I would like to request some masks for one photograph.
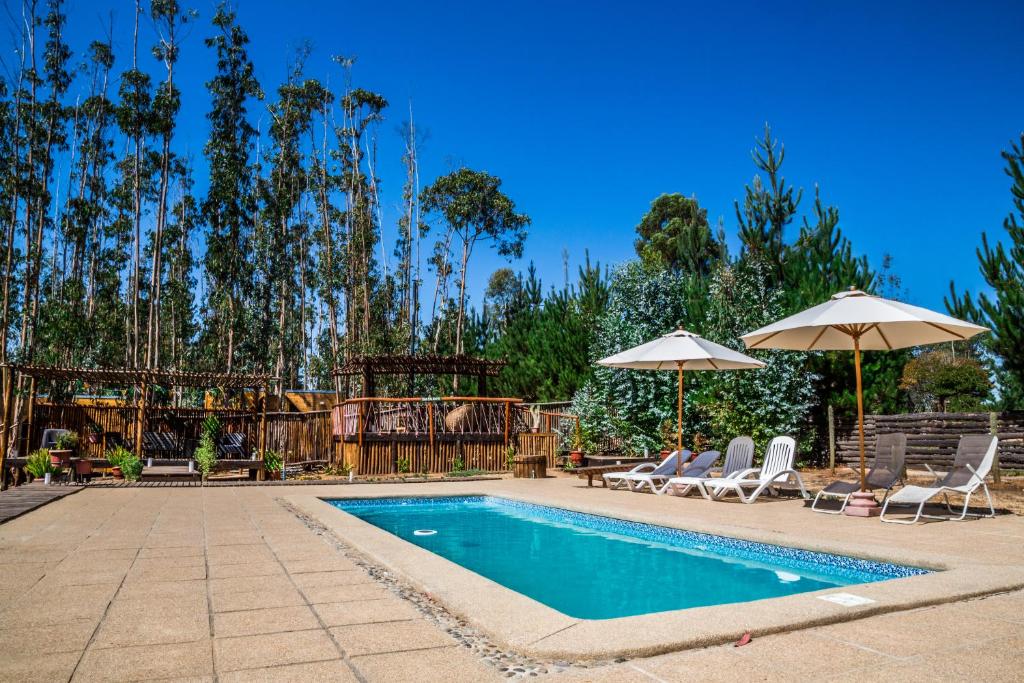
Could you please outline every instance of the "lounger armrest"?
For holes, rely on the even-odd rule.
[[[972,480],[976,480],[980,484],[984,484],[984,477],[980,476],[977,471],[973,466],[968,463],[965,463],[965,467],[972,473]]]
[[[945,475],[943,474],[941,475],[934,470],[926,463],[923,464],[928,471],[934,478],[935,482],[939,482]]]
[[[738,471],[727,477],[727,478],[736,480],[740,479],[744,479],[752,476],[753,475],[760,475],[761,469],[759,468],[749,468],[744,470]]]

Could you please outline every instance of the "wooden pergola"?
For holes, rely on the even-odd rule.
[[[488,359],[462,355],[450,356],[428,355],[376,355],[355,357],[347,361],[343,366],[335,368],[333,373],[334,377],[360,376],[362,380],[362,397],[371,397],[375,395],[376,384],[375,379],[377,375],[443,375],[474,376],[478,378],[479,394],[486,395],[486,378],[497,376],[506,363],[502,360]]]
[[[243,374],[131,368],[100,368],[70,367],[24,364],[5,364],[0,367],[2,371],[2,408],[3,428],[0,432],[0,472],[4,471],[6,458],[10,444],[10,425],[13,415],[15,379],[17,375],[30,378],[26,406],[27,435],[31,434],[37,385],[39,381],[78,382],[98,386],[132,386],[138,389],[134,430],[134,446],[137,455],[142,456],[142,434],[146,418],[147,392],[153,386],[192,388],[255,389],[259,390],[260,415],[258,445],[261,457],[266,448],[266,400],[268,389],[278,378],[264,374]]]

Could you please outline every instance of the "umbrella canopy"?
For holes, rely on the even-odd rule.
[[[767,348],[801,350],[854,350],[857,393],[861,478],[861,489],[865,491],[865,462],[863,420],[863,397],[860,358],[861,350],[890,350],[934,343],[964,340],[988,330],[983,327],[923,308],[879,297],[852,288],[834,295],[826,302],[742,336],[747,347],[753,349]]]
[[[764,367],[764,363],[725,346],[710,341],[680,328],[654,340],[600,360],[598,364],[607,367],[652,370],[676,370],[678,374],[677,424],[677,449],[682,451],[682,415],[684,395],[683,370],[707,370],[711,371],[753,369]],[[677,461],[677,472],[681,470],[681,462]]]
[[[855,345],[861,350],[891,350],[913,346],[968,339],[988,329],[983,327],[923,308],[867,294],[859,290],[852,289],[834,295],[826,302],[742,336],[747,347],[753,349],[769,348],[803,350],[855,350]]]

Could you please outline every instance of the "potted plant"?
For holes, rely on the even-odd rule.
[[[200,442],[193,456],[197,466],[201,474],[202,481],[206,482],[210,473],[215,466],[217,455],[216,447],[213,434],[213,430],[207,430],[204,423],[204,431],[200,438]]]
[[[90,421],[87,427],[87,439],[90,444],[99,444],[103,433],[102,427],[94,421]]]
[[[119,445],[107,452],[106,457],[111,466],[111,471],[115,479],[121,480],[134,481],[138,480],[143,468],[142,462],[135,453]]]
[[[660,429],[660,434],[662,442],[662,447],[660,454],[662,460],[671,454],[675,449],[677,441],[677,429],[675,424],[671,419],[667,419],[662,422]]]
[[[77,433],[70,431],[59,435],[53,448],[49,449],[51,458],[55,460],[57,465],[73,456],[74,452],[78,445],[79,439]]]
[[[283,468],[283,456],[278,452],[273,450],[269,450],[264,453],[263,460],[263,466],[268,479],[280,479],[280,474]]]
[[[49,485],[54,468],[49,451],[45,449],[38,449],[30,454],[27,458],[25,468],[35,478],[43,478],[45,484]]]
[[[580,420],[577,419],[575,425],[572,438],[572,448],[570,452],[570,461],[576,465],[583,463],[583,433]]]

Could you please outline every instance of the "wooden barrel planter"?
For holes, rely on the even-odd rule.
[[[546,475],[546,456],[542,455],[519,455],[514,457],[513,462],[513,474],[515,478],[544,478]]]

